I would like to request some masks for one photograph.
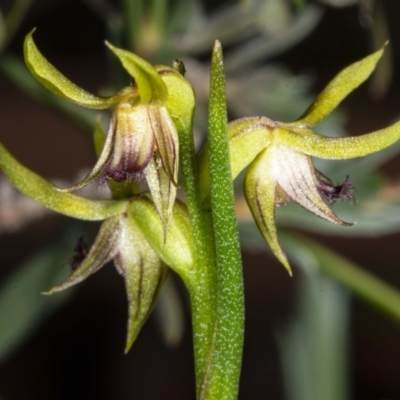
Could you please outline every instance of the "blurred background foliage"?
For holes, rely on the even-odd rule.
[[[298,118],[316,94],[341,68],[361,58],[389,39],[390,46],[372,79],[349,98],[317,131],[328,136],[366,133],[388,125],[400,116],[400,40],[395,34],[400,19],[400,3],[387,0],[243,0],[239,1],[157,0],[1,0],[0,39],[1,141],[26,165],[55,182],[76,181],[95,160],[90,138],[98,113],[77,107],[54,97],[32,78],[22,62],[22,38],[36,26],[35,41],[46,57],[73,81],[86,89],[103,95],[115,92],[129,81],[103,44],[104,38],[156,63],[170,64],[174,58],[183,61],[197,97],[195,136],[199,148],[206,138],[209,59],[213,41],[218,38],[224,46],[229,114],[230,120],[255,114],[286,122]],[[346,162],[318,162],[317,167],[339,184],[348,174],[356,187],[356,204],[333,204],[334,211],[346,221],[358,221],[353,228],[341,228],[320,220],[292,204],[277,211],[281,241],[295,268],[292,279],[270,255],[244,204],[239,177],[237,184],[237,209],[244,253],[246,300],[246,333],[240,398],[301,400],[400,399],[398,376],[399,358],[400,282],[398,249],[400,225],[399,143],[376,155]],[[39,295],[70,272],[68,263],[79,235],[90,241],[96,229],[92,227],[57,216],[18,194],[0,174],[0,399],[124,399],[133,398],[194,399],[194,382],[189,309],[186,292],[174,276],[168,282],[153,314],[130,354],[123,356],[126,311],[123,283],[110,267],[75,289],[49,298]],[[86,195],[99,195],[97,186]],[[108,116],[102,115],[101,123],[107,126]]]

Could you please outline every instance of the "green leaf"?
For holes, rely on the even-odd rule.
[[[236,219],[232,175],[230,167],[229,144],[227,125],[226,93],[222,49],[220,42],[216,41],[212,53],[211,67],[208,130],[209,136],[210,193],[212,220],[216,250],[217,272],[217,315],[215,337],[215,348],[206,380],[199,398],[232,399],[237,397],[243,347],[244,317],[243,279],[240,247]]]
[[[51,64],[45,59],[36,46],[32,37],[34,30],[26,36],[24,44],[24,55],[26,64],[33,76],[44,86],[49,90],[58,96],[86,107],[97,109],[104,109],[109,108],[115,105],[120,101],[124,93],[105,98],[96,96],[80,88],[69,80],[62,74]]]
[[[306,259],[309,265],[309,260],[317,259],[315,265],[349,289],[355,294],[363,299],[397,321],[400,321],[400,291],[394,288],[352,262],[322,245],[301,235],[295,235],[285,235],[282,237],[286,250],[295,261],[303,265]]]
[[[345,97],[346,97],[369,77],[374,70],[383,53],[386,43],[381,49],[361,60],[352,64],[344,69],[329,83],[303,115],[303,116],[295,122],[307,126],[313,126],[318,123],[334,110]]]
[[[91,200],[68,193],[61,192],[53,185],[21,164],[8,152],[4,146],[0,143],[0,167],[12,184],[24,194],[45,207],[65,215],[80,219],[89,220],[102,220],[122,213],[127,209],[128,201],[96,200]]]
[[[8,45],[14,36],[17,30],[21,24],[30,7],[32,0],[15,0],[12,5],[6,16],[4,18],[0,10],[0,53]]]
[[[296,295],[294,302],[294,313],[283,329],[279,329],[278,340],[283,368],[284,386],[288,400],[308,400],[313,399],[336,400],[345,400],[349,398],[348,377],[349,354],[347,346],[350,320],[350,300],[349,291],[344,288],[332,279],[316,269],[314,264],[321,260],[305,257],[304,264],[308,266],[297,280]]]
[[[118,58],[129,74],[133,77],[139,92],[141,105],[150,103],[159,104],[164,104],[168,97],[168,91],[163,81],[153,66],[143,59],[128,51],[120,49],[107,42],[105,43]]]

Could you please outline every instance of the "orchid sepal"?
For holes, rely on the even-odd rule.
[[[128,51],[116,47],[106,41],[105,43],[110,50],[115,54],[129,74],[134,78],[135,85],[137,85],[140,96],[140,104],[164,104],[168,98],[168,89],[153,66],[143,59]]]
[[[17,161],[0,142],[0,168],[13,185],[24,194],[45,207],[67,216],[85,220],[103,220],[122,213],[126,210],[129,205],[129,201],[101,200],[91,200],[69,193],[61,193],[58,188]]]
[[[341,102],[347,96],[367,79],[375,69],[376,65],[380,59],[388,42],[386,42],[380,49],[359,61],[352,64],[340,71],[328,84],[305,112],[296,122],[299,126],[311,127],[317,124],[334,110]]]
[[[40,52],[33,41],[33,29],[26,37],[24,44],[24,56],[26,65],[34,77],[44,86],[53,93],[58,96],[88,108],[99,109],[107,109],[119,103],[124,96],[124,92],[108,97],[102,97],[96,96],[77,86],[56,69]]]

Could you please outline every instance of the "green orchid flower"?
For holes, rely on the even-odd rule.
[[[354,224],[343,221],[333,213],[328,204],[340,199],[353,199],[351,182],[347,176],[342,185],[334,185],[332,181],[313,167],[312,157],[327,159],[348,159],[367,155],[388,147],[400,138],[400,122],[381,130],[357,137],[334,138],[321,136],[310,129],[332,112],[343,99],[369,77],[383,53],[384,47],[369,56],[345,68],[330,82],[300,119],[291,123],[273,121],[265,117],[244,118],[230,123],[228,127],[232,176],[233,180],[245,167],[249,166],[244,179],[244,192],[248,205],[263,236],[277,258],[291,275],[291,269],[288,261],[278,242],[275,218],[275,207],[283,205],[292,200],[310,212],[330,222],[343,226],[350,226]],[[202,198],[206,206],[209,190],[209,183],[207,161],[207,145],[199,157]]]
[[[173,207],[168,236],[164,236],[164,228],[153,200],[148,196],[135,196],[128,199],[110,200],[91,200],[66,192],[62,191],[18,162],[0,142],[0,168],[17,189],[27,196],[53,211],[78,219],[103,221],[98,234],[89,251],[80,239],[76,249],[77,253],[70,261],[73,272],[65,282],[44,293],[51,294],[66,289],[84,280],[112,260],[125,281],[128,300],[128,331],[125,351],[129,350],[152,309],[170,266],[185,280],[193,267],[193,247],[186,207],[178,201]]]
[[[88,176],[74,186],[60,190],[68,192],[76,190],[98,179],[126,182],[132,179],[139,181],[146,179],[166,234],[168,228],[176,195],[177,187],[179,155],[179,142],[177,130],[169,111],[170,105],[169,90],[162,77],[162,72],[168,68],[154,67],[133,53],[117,48],[106,42],[111,51],[115,54],[132,78],[131,85],[122,89],[119,93],[110,97],[98,97],[76,86],[49,63],[38,50],[33,40],[31,31],[26,38],[24,45],[25,62],[36,79],[56,95],[85,107],[97,109],[115,108],[105,142],[96,164]],[[175,71],[179,76],[181,86],[189,84]]]

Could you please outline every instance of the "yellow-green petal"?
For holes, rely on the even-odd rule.
[[[155,206],[159,215],[160,220],[163,226],[164,238],[167,237],[174,204],[176,197],[177,188],[173,181],[169,178],[164,169],[159,166],[155,157],[153,157],[146,168],[146,178],[153,200]]]
[[[118,247],[121,231],[120,216],[116,216],[108,219],[103,222],[100,228],[100,230],[94,242],[87,255],[78,267],[65,282],[44,293],[46,295],[50,295],[56,292],[62,291],[81,282],[96,272],[114,257],[118,251]]]
[[[307,126],[313,126],[318,123],[334,110],[345,97],[346,97],[369,77],[375,68],[384,51],[385,44],[381,49],[359,61],[352,64],[341,71],[325,88],[318,96],[316,100],[312,104],[306,111],[300,119],[296,121],[296,124]]]
[[[65,215],[80,219],[89,220],[102,220],[122,213],[127,209],[128,201],[97,200],[90,200],[82,197],[67,193],[62,193],[56,187],[46,180],[33,172],[20,163],[8,152],[4,146],[0,142],[0,167],[3,171],[6,177],[10,180],[12,184],[24,194],[45,207]]]
[[[246,173],[244,184],[244,191],[247,202],[250,209],[260,231],[265,240],[271,249],[273,253],[286,269],[291,276],[292,272],[286,256],[282,250],[278,241],[275,217],[275,205],[277,185],[273,173],[273,154],[267,149],[257,156],[253,163],[249,167]]]
[[[143,59],[128,51],[115,47],[106,41],[106,44],[117,57],[127,71],[134,79],[136,86],[137,84],[141,104],[155,103],[156,104],[162,104],[166,102],[168,95],[168,91],[166,86],[153,66]]]
[[[116,127],[116,112],[114,112],[113,116],[110,123],[109,131],[103,146],[99,157],[95,165],[88,175],[79,182],[67,188],[57,188],[61,192],[70,192],[78,190],[91,183],[102,176],[104,173],[104,169],[111,156],[114,146],[115,139],[117,130]]]
[[[105,109],[113,106],[121,100],[123,94],[119,94],[109,97],[98,97],[80,88],[69,80],[62,74],[50,63],[45,59],[36,46],[32,37],[33,31],[26,36],[24,44],[24,55],[26,64],[30,71],[37,80],[50,91],[60,97],[89,108],[98,109]]]
[[[400,139],[400,120],[394,124],[386,128],[363,135],[352,137],[336,138],[323,136],[306,129],[291,129],[293,130],[279,129],[275,130],[276,140],[290,148],[308,155],[320,158],[329,159],[348,159],[365,156],[379,151],[388,147]]]
[[[122,227],[120,238],[118,244],[119,251],[114,260],[116,266],[119,271],[124,277],[128,300],[128,325],[127,338],[125,352],[129,351],[152,310],[159,292],[166,277],[168,269],[157,254],[150,246],[142,232],[135,222],[134,218],[129,214],[121,220]]]
[[[147,111],[152,133],[153,133],[155,139],[157,152],[162,162],[162,165],[165,172],[174,185],[177,186],[177,181],[179,158],[179,142],[177,130],[166,107],[164,106],[149,106]]]

